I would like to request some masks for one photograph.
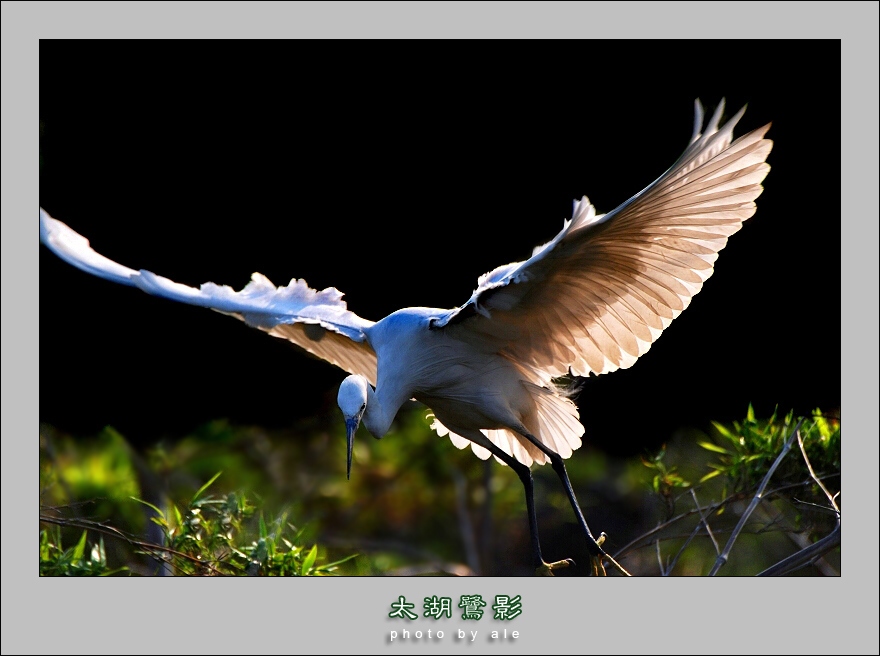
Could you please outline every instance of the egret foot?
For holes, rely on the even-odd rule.
[[[575,565],[575,562],[569,558],[551,563],[543,562],[536,570],[536,576],[553,576],[553,570],[568,568]]]
[[[603,532],[596,541],[590,540],[588,543],[588,547],[591,553],[590,559],[593,576],[608,576],[603,562],[607,559],[612,566],[621,574],[625,576],[632,576],[624,568],[602,549],[602,545],[608,536]]]

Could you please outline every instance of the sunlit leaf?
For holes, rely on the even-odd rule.
[[[301,576],[306,576],[310,571],[316,560],[317,556],[317,545],[314,545],[307,555],[306,555],[302,565],[301,572]]]
[[[87,531],[84,530],[80,539],[77,544],[72,553],[72,557],[73,561],[80,561],[83,557],[86,545],[87,535]]]
[[[198,498],[212,485],[223,472],[219,471],[207,482],[201,487],[199,489],[192,498],[191,503],[195,503]]]
[[[739,438],[728,430],[725,426],[717,422],[713,421],[711,422],[713,426],[721,435],[733,441],[737,441]]]
[[[710,472],[703,476],[699,481],[701,484],[715,477],[721,475],[722,471],[716,469],[716,470]]]
[[[334,561],[334,562],[319,566],[317,569],[318,570],[330,571],[333,567],[334,568],[359,556],[361,554],[353,554],[340,560]]]
[[[707,450],[727,455],[731,455],[730,451],[714,444],[705,441],[701,441],[697,443],[703,448]]]
[[[133,496],[130,497],[130,498],[154,510],[157,514],[157,515],[163,519],[165,518],[164,513],[156,506],[146,501]]]

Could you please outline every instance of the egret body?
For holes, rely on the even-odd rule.
[[[594,539],[577,502],[563,463],[580,445],[584,431],[575,405],[555,383],[560,377],[598,375],[631,366],[686,307],[712,273],[719,250],[755,211],[773,142],[763,138],[769,124],[733,141],[733,131],[744,109],[719,128],[723,100],[704,129],[702,106],[696,101],[693,135],[682,156],[657,180],[608,214],[598,214],[585,196],[574,204],[573,216],[553,240],[535,249],[530,259],[501,266],[482,276],[469,300],[456,309],[405,308],[373,323],[350,312],[337,289],[313,290],[301,279],[278,288],[258,272],[241,292],[209,282],[196,289],[143,270],[132,270],[94,252],[86,239],[40,209],[41,241],[64,260],[89,273],[160,296],[229,314],[276,337],[284,338],[350,373],[339,387],[338,402],[346,424],[349,478],[355,432],[361,422],[376,439],[385,436],[402,404],[413,398],[427,405],[436,417],[431,427],[461,449],[469,445],[482,460],[492,456],[515,470],[525,488],[535,567],[544,574],[569,562],[544,563],[539,542],[530,465],[549,462],[562,481],[600,574],[605,559],[624,572],[601,548],[602,538]]]

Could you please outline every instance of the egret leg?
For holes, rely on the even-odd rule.
[[[533,563],[536,569],[536,575],[553,576],[553,571],[571,566],[575,564],[573,560],[569,559],[548,563],[543,560],[538,533],[538,526],[534,498],[534,488],[533,479],[530,468],[502,450],[481,433],[472,436],[461,432],[462,435],[487,449],[511,468],[521,480],[525,493],[533,554]]]
[[[580,525],[586,536],[588,549],[591,555],[593,574],[602,576],[606,574],[603,561],[607,560],[622,574],[630,577],[630,574],[601,548],[606,536],[603,532],[598,539],[594,537],[588,526],[578,502],[566,470],[563,458],[529,433],[523,427],[519,432],[549,457],[551,464],[564,486],[566,493]]]

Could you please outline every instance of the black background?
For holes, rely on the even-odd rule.
[[[479,275],[500,264],[529,257],[532,247],[551,239],[570,215],[572,200],[586,193],[600,212],[608,212],[661,174],[687,145],[697,96],[711,109],[725,95],[730,113],[749,103],[736,136],[773,120],[771,166],[756,214],[729,242],[704,289],[634,368],[587,380],[578,402],[589,441],[612,452],[629,453],[666,439],[676,427],[742,418],[750,401],[758,411],[834,409],[840,405],[840,46],[838,41],[534,41],[42,41],[40,47],[41,207],[91,240],[94,249],[132,268],[143,268],[193,286],[210,280],[240,289],[257,270],[279,285],[297,276],[319,290],[332,285],[344,292],[351,310],[374,321],[405,305],[453,307],[467,300]],[[139,444],[180,436],[215,417],[279,428],[317,413],[338,420],[334,394],[344,372],[226,316],[149,296],[81,273],[40,247],[40,420],[80,436],[110,424]]]

